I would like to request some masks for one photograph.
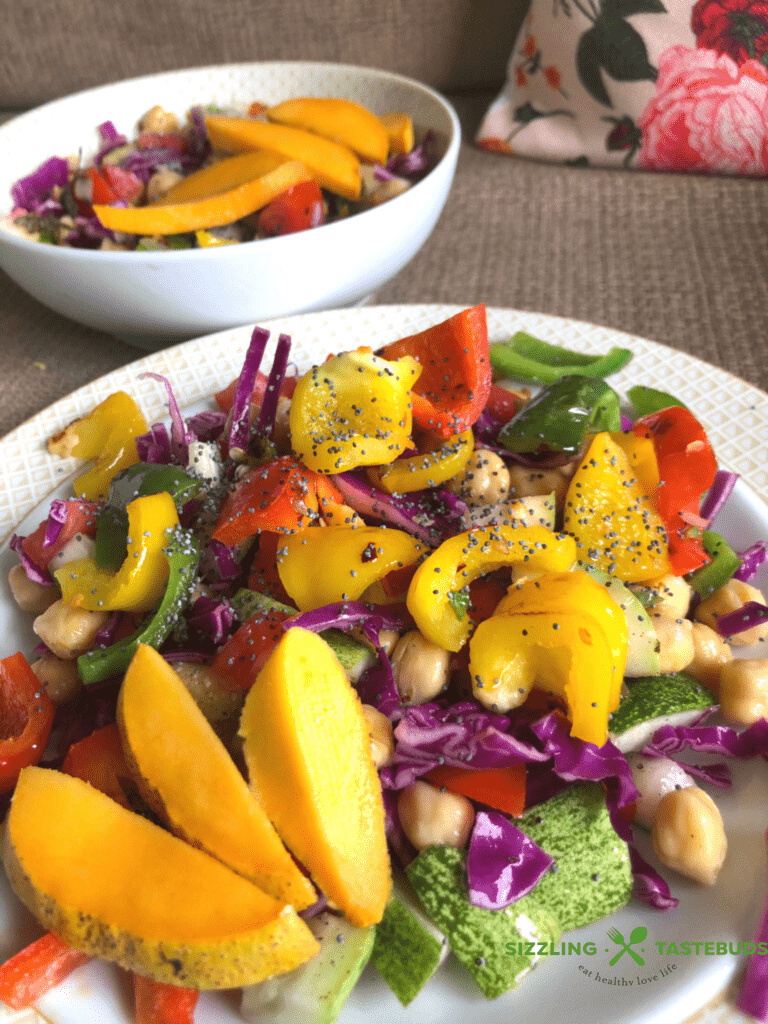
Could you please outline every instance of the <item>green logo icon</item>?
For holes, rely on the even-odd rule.
[[[631,947],[646,939],[648,932],[646,927],[642,926],[638,926],[633,929],[630,935],[629,942],[625,942],[624,938],[620,932],[614,927],[609,928],[606,933],[611,940],[622,948],[609,962],[611,966],[615,965],[626,951],[633,958],[638,965],[645,966],[645,960],[634,950]]]

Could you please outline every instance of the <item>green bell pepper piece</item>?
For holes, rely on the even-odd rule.
[[[742,564],[742,560],[724,539],[723,537],[712,531],[704,530],[702,534],[702,542],[705,549],[711,557],[711,561],[688,575],[687,580],[701,598],[705,599],[729,581]]]
[[[621,429],[621,415],[618,395],[601,379],[579,376],[567,376],[545,388],[528,403],[501,429],[498,439],[500,444],[513,452],[534,454],[556,451],[577,453],[583,445],[588,434]]]
[[[544,342],[524,332],[518,332],[507,342],[500,342],[490,345],[490,359],[493,369],[509,377],[546,384],[553,383],[565,376],[581,375],[589,377],[602,378],[623,368],[632,358],[631,350],[614,347],[604,356],[594,356],[571,351],[563,347]]]
[[[639,385],[631,388],[627,391],[627,395],[639,417],[651,414],[670,407],[680,407],[687,408],[680,400],[665,392],[644,386]]]
[[[191,532],[177,528],[172,535],[165,553],[169,563],[169,577],[165,593],[157,609],[149,619],[144,621],[133,634],[106,648],[92,650],[78,658],[78,671],[84,684],[89,685],[125,671],[139,644],[143,643],[158,648],[166,640],[187,604],[196,580],[200,554],[198,543]]]

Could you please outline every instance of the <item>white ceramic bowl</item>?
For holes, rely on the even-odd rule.
[[[436,167],[412,189],[381,206],[310,231],[230,246],[159,253],[93,251],[46,245],[0,230],[0,268],[38,300],[67,317],[149,347],[271,317],[355,305],[386,283],[414,257],[431,233],[450,192],[459,149],[460,129],[455,110],[440,94],[411,79],[379,70],[334,64],[301,62],[268,62],[199,68],[147,76],[78,93],[23,114],[0,127],[0,217],[11,212],[10,186],[53,155],[66,156],[81,149],[86,160],[98,149],[97,124],[110,119],[122,133],[132,138],[139,118],[156,103],[183,117],[194,104],[247,106],[254,101],[270,103],[302,95],[345,97],[360,102],[379,115],[395,109],[410,114],[420,136],[431,129],[442,155]]]

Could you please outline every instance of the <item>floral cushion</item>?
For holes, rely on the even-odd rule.
[[[642,169],[768,175],[768,0],[698,0],[693,6],[685,0],[533,0],[509,61],[506,87],[487,112],[476,137],[477,144],[488,150],[580,165],[623,165]]]

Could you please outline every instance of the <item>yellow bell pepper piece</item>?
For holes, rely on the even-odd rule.
[[[667,535],[662,520],[648,495],[636,476],[624,451],[609,433],[599,433],[594,438],[586,454],[571,480],[566,494],[563,529],[577,539],[580,560],[589,562],[625,583],[638,583],[657,579],[669,572]]]
[[[407,607],[421,632],[434,643],[449,651],[459,651],[469,637],[471,625],[468,615],[459,618],[452,604],[450,595],[469,585],[474,579],[502,567],[523,563],[530,572],[568,571],[577,560],[576,543],[572,537],[554,533],[541,526],[518,527],[491,526],[461,533],[443,542],[417,569],[408,590]]]
[[[631,432],[610,433],[611,439],[621,448],[627,457],[631,469],[644,491],[655,507],[657,507],[659,482],[660,476],[653,441],[647,437],[640,437]]]
[[[437,486],[449,480],[464,468],[474,449],[474,434],[469,428],[465,433],[455,435],[447,440],[435,451],[428,451],[406,459],[399,459],[382,468],[377,467],[368,470],[367,474],[370,480],[377,488],[390,494],[407,493]]]
[[[560,573],[547,573],[536,579],[512,585],[495,609],[494,615],[523,615],[556,613],[566,615],[586,616],[598,623],[609,644],[613,663],[613,681],[608,701],[611,712],[618,706],[626,662],[628,638],[625,614],[602,584],[582,570]]]
[[[278,572],[286,591],[301,611],[308,611],[334,602],[358,599],[370,585],[380,580],[391,571],[414,563],[426,550],[425,546],[403,531],[390,528],[334,526],[320,529],[306,528],[289,535],[278,552]]]
[[[152,610],[162,598],[168,581],[169,567],[165,553],[170,535],[179,524],[178,517],[173,499],[167,492],[136,498],[127,505],[129,538],[126,558],[116,574],[100,569],[94,558],[87,558],[68,563],[54,574],[61,587],[63,601],[88,610],[146,612]]]
[[[229,239],[221,238],[205,230],[200,229],[195,232],[196,241],[199,248],[216,247],[237,244],[236,239]]]
[[[94,210],[102,225],[109,229],[129,234],[148,235],[166,235],[187,232],[230,224],[264,207],[279,194],[300,183],[312,179],[299,161],[290,161],[255,179],[230,190],[208,198],[175,204],[124,208],[94,204]]]
[[[90,499],[106,498],[113,476],[139,461],[135,438],[149,430],[147,423],[137,404],[127,393],[120,391],[111,395],[86,416],[71,423],[61,432],[50,439],[48,447],[51,454],[97,460],[94,467],[73,482],[76,496]]]
[[[373,354],[370,349],[359,349],[333,357],[319,367],[314,367],[299,379],[290,405],[290,429],[293,448],[308,468],[320,473],[337,473],[363,466],[391,463],[409,445],[412,423],[410,392],[421,371],[420,365],[410,357],[389,361]]]
[[[523,704],[533,686],[565,699],[571,719],[571,735],[601,747],[606,742],[609,716],[618,704],[611,699],[616,673],[610,642],[597,621],[588,615],[572,613],[494,615],[480,623],[470,642],[469,670],[472,676],[474,695],[486,706],[499,711],[508,711]]]

